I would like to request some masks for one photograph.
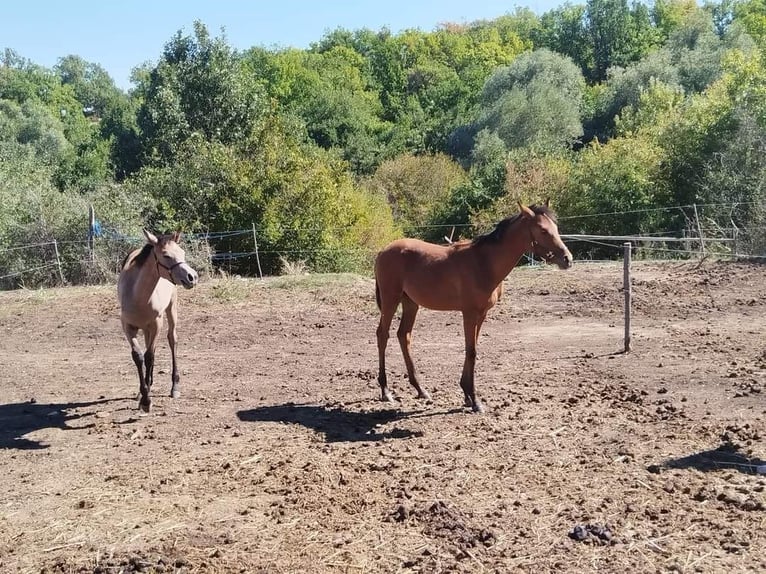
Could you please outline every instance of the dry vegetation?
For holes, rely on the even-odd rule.
[[[765,463],[764,321],[766,268],[737,264],[636,264],[634,353],[621,355],[621,268],[611,265],[581,265],[569,272],[525,268],[511,273],[505,298],[491,314],[480,342],[476,384],[489,412],[477,416],[462,408],[458,379],[463,354],[460,316],[426,311],[417,318],[414,348],[416,364],[434,398],[432,405],[414,400],[394,337],[389,348],[390,381],[400,401],[392,407],[377,401],[374,299],[372,281],[354,276],[299,276],[263,281],[218,279],[180,295],[182,398],[169,400],[169,357],[163,338],[151,416],[138,416],[136,375],[119,324],[113,287],[0,292],[0,469],[0,572],[549,572],[762,571],[766,569],[766,478],[748,465]],[[608,524],[613,540],[569,538],[573,527]]]

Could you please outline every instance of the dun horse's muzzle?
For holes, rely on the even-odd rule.
[[[172,275],[176,282],[181,284],[184,288],[189,289],[193,288],[198,282],[198,273],[192,268],[184,263],[179,267],[173,270]]]

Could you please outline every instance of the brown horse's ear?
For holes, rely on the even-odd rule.
[[[158,244],[158,238],[153,234],[147,230],[143,228],[143,233],[145,237],[149,244],[156,245]]]
[[[521,213],[524,217],[530,218],[534,218],[535,216],[534,212],[528,207],[522,204],[521,201],[518,201],[519,208]]]
[[[551,207],[550,206],[550,197],[547,197],[544,202],[544,206],[547,208]]]

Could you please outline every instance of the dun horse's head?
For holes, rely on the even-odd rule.
[[[554,263],[561,269],[571,268],[573,261],[572,255],[560,237],[553,213],[548,210],[549,200],[545,201],[544,208],[532,209],[519,202],[522,216],[528,220],[531,236],[532,250],[535,256],[544,260],[548,263]]]
[[[153,245],[153,252],[160,275],[176,284],[181,284],[187,289],[194,287],[198,281],[198,273],[185,262],[185,253],[178,243],[181,234],[177,231],[170,235],[157,236],[144,229],[144,234],[149,244]]]

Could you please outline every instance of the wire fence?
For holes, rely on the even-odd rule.
[[[622,256],[624,242],[631,242],[637,259],[673,259],[701,257],[711,255],[722,258],[759,259],[766,253],[766,225],[737,226],[732,214],[745,205],[749,209],[763,209],[763,202],[698,204],[593,213],[559,217],[560,230],[587,231],[580,233],[561,233],[577,261],[615,260]],[[104,227],[99,235],[76,239],[66,238],[0,247],[0,289],[36,285],[53,285],[71,282],[101,282],[115,276],[125,254],[143,243],[144,237],[121,233],[118,229]],[[296,262],[328,255],[342,254],[371,261],[375,250],[362,246],[329,247],[320,245],[281,248],[265,241],[259,249],[258,229],[254,225],[250,228],[185,234],[185,247],[192,247],[190,260],[198,267],[223,270],[230,273],[253,274],[260,271],[260,257]],[[681,216],[677,226],[627,235],[612,233],[586,233],[609,225],[616,217],[675,212]],[[478,230],[476,224],[460,222],[423,225],[412,227],[421,235],[440,233],[444,243],[449,242],[456,229],[462,231],[457,235],[475,235]],[[344,230],[349,228],[302,227],[277,230],[277,234],[307,235],[313,233]],[[535,263],[532,255],[525,255],[525,263]],[[710,217],[710,211],[714,211],[718,218]]]

